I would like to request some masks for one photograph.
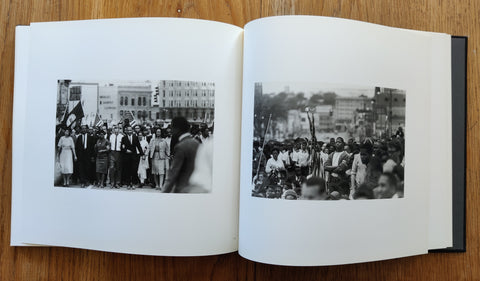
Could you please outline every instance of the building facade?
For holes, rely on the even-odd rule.
[[[128,119],[130,121],[134,120],[143,121],[154,121],[154,109],[151,105],[152,89],[152,85],[144,83],[137,85],[118,85],[117,89],[118,93],[117,95],[118,101],[118,115],[120,120]]]
[[[372,107],[371,103],[371,99],[366,96],[362,95],[358,97],[337,97],[335,101],[335,107],[333,112],[333,116],[336,124],[349,124],[354,122],[355,114],[356,110],[367,110]]]
[[[152,97],[154,102],[155,112],[152,117],[157,120],[168,121],[177,116],[182,116],[191,122],[199,122],[212,123],[214,119],[215,93],[215,84],[211,82],[181,81],[174,80],[160,80],[156,87]]]

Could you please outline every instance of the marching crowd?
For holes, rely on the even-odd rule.
[[[206,149],[208,154],[213,141],[213,126],[209,128],[205,123],[191,125],[184,117],[177,117],[172,119],[171,124],[164,128],[157,122],[131,126],[128,120],[123,123],[107,128],[106,124],[96,127],[90,127],[84,124],[76,129],[59,126],[57,130],[56,147],[56,169],[62,174],[61,179],[57,180],[56,185],[62,186],[79,185],[83,188],[89,186],[100,188],[121,188],[132,189],[146,187],[154,188],[163,192],[208,192],[201,186],[195,186],[190,182],[190,178],[194,172],[197,153]]]
[[[368,199],[403,198],[404,166],[404,133],[401,127],[389,138],[367,138],[358,143],[353,137],[346,142],[342,137],[331,138],[329,142],[312,142],[307,139],[298,138],[292,141],[277,142],[273,141],[262,144],[256,140],[253,145],[253,169],[252,173],[253,181],[252,196],[256,197],[273,198],[292,200],[300,199],[309,200],[347,200]]]

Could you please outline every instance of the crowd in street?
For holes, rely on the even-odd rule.
[[[309,200],[348,200],[369,199],[402,198],[404,191],[404,133],[401,127],[394,134],[387,138],[366,138],[359,141],[352,137],[346,141],[341,137],[331,138],[329,142],[317,142],[302,138],[298,138],[294,140],[260,142],[256,140],[253,144],[252,196],[257,197],[272,198],[292,200],[300,199]]]
[[[195,176],[196,170],[205,171],[205,167],[213,163],[204,163],[206,159],[197,159],[197,155],[203,155],[199,158],[207,158],[212,153],[213,137],[213,126],[209,127],[204,123],[191,125],[184,117],[174,117],[168,126],[155,122],[132,125],[128,120],[108,128],[106,124],[99,126],[90,126],[84,125],[74,128],[58,126],[56,141],[56,168],[57,174],[62,174],[55,181],[55,186],[74,186],[98,188],[109,188],[113,189],[124,188],[131,190],[138,188],[154,188],[162,192],[189,193],[207,192],[210,187],[205,184],[205,180],[194,182],[194,178],[212,177],[208,174]]]

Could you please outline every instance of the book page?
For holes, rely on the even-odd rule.
[[[432,81],[432,37],[403,30],[347,20],[318,17],[292,17],[266,18],[249,23],[245,28],[242,141],[240,232],[239,253],[246,258],[267,263],[289,265],[326,265],[352,263],[394,258],[426,253],[429,247],[430,129]]]
[[[28,68],[29,26],[17,26],[15,40],[15,66],[14,101],[13,115],[12,138],[12,167],[12,187],[21,187],[23,180],[22,170],[24,157],[24,132],[26,120],[26,96]],[[12,204],[11,225],[11,245],[24,245],[18,239],[21,233],[21,211],[22,201],[21,188],[12,188],[12,201],[16,204]]]
[[[25,175],[23,182],[13,187],[22,189],[21,230],[16,233],[16,242],[73,247],[136,254],[181,256],[218,254],[237,250],[238,241],[238,203],[240,123],[243,30],[235,26],[207,21],[159,18],[155,19],[121,19],[32,24],[30,28],[30,50],[26,101],[24,159],[20,172]]]

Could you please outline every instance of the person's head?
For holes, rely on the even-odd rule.
[[[91,135],[94,135],[95,131],[96,130],[92,127],[88,129],[88,133]]]
[[[162,136],[162,132],[160,128],[157,128],[155,131],[155,137],[157,138],[161,138]]]
[[[391,156],[399,154],[401,151],[401,145],[399,141],[397,140],[393,140],[389,142],[388,143],[387,147],[388,151],[388,155]]]
[[[340,200],[341,198],[341,194],[337,191],[332,191],[330,194],[329,199],[332,200]]]
[[[265,178],[265,173],[263,172],[259,172],[257,179],[258,182],[263,182]]]
[[[117,134],[118,136],[119,130],[118,126],[114,126],[113,128],[113,132],[116,136]]]
[[[266,198],[275,198],[276,194],[275,189],[272,187],[268,187],[266,191]]]
[[[329,152],[329,146],[325,143],[322,147],[322,151],[327,154],[329,154],[330,150]]]
[[[378,188],[377,186],[378,192],[378,198],[391,198],[396,192],[397,180],[394,174],[390,173],[382,173],[378,181]]]
[[[150,130],[146,128],[143,130],[143,135],[146,136],[148,136],[150,134]]]
[[[201,130],[201,134],[204,138],[208,138],[209,136],[209,132],[208,128],[205,128]]]
[[[103,130],[99,130],[97,134],[99,138],[104,138],[104,137],[106,133],[107,132]]]
[[[132,136],[133,130],[131,126],[127,126],[125,129],[126,134],[130,136],[131,134]]]
[[[186,118],[180,116],[172,119],[171,125],[172,127],[172,134],[175,135],[180,135],[189,132],[190,128],[190,125]]]
[[[280,198],[282,194],[282,187],[280,186],[276,186],[275,189],[275,198]]]
[[[135,133],[138,134],[141,130],[141,129],[140,125],[135,125],[134,128]]]
[[[322,200],[326,198],[326,193],[325,180],[319,177],[313,176],[309,178],[302,184],[302,186],[301,193],[303,198],[307,200]]]
[[[372,156],[373,149],[371,143],[369,142],[364,142],[360,147],[360,156],[362,163],[366,165],[367,164],[369,163]]]
[[[81,128],[81,133],[84,134],[88,132],[88,126],[86,125],[82,125]]]
[[[341,152],[339,151],[343,151],[344,147],[345,146],[344,141],[342,137],[337,137],[335,141],[335,145],[336,151]]]
[[[102,125],[101,127],[101,131],[102,130],[106,132],[107,130],[107,126],[106,125]]]
[[[332,145],[336,144],[335,143],[335,138],[330,138],[330,142],[328,142]]]
[[[288,190],[286,190],[284,194],[284,198],[287,200],[297,200],[297,196],[298,197],[295,191],[290,189]]]
[[[139,131],[137,135],[139,138],[140,139],[144,138],[142,137],[144,136],[142,131]]]
[[[65,129],[64,134],[64,136],[69,137],[71,133],[70,129],[66,128],[68,129]]]
[[[348,144],[344,146],[344,151],[346,151],[348,153],[352,153],[351,145],[348,145]]]
[[[274,159],[275,160],[279,159],[278,158],[279,152],[278,148],[273,148],[271,152],[272,156]]]
[[[353,195],[354,200],[361,200],[370,199],[374,199],[374,197],[372,189],[370,188],[365,184],[361,184],[356,190],[354,194]]]

